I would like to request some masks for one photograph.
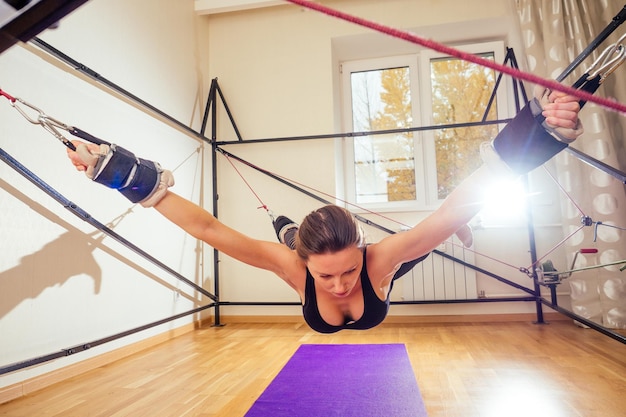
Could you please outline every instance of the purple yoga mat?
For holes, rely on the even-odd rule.
[[[357,417],[426,417],[427,415],[407,353],[406,348],[403,344],[374,344],[326,345],[309,344],[300,346],[285,366],[247,412],[245,417],[315,417],[320,416]]]

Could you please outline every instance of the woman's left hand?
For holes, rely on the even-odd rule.
[[[566,142],[570,142],[574,140],[583,133],[583,127],[578,117],[580,110],[579,98],[565,93],[554,91],[546,91],[541,96],[537,97],[542,107],[542,114],[545,118],[545,123],[548,130],[552,130],[555,135]]]

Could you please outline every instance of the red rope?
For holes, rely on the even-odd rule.
[[[308,0],[285,0],[287,1],[325,14],[334,17],[413,43],[467,61],[507,74],[514,78],[537,84],[549,89],[569,94],[586,101],[595,103],[606,108],[622,113],[626,113],[626,106],[614,100],[596,96],[585,91],[566,86],[558,82],[550,80],[503,65],[494,62],[427,39],[422,38],[410,32],[397,29],[344,13]]]
[[[13,103],[16,101],[16,98],[15,98],[7,93],[1,89],[0,90],[0,96],[2,96],[6,98]]]
[[[233,168],[241,178],[246,185],[257,199],[261,205],[261,206],[256,208],[262,208],[269,212],[267,205],[265,205],[259,196],[241,173],[234,164],[230,158],[226,155],[224,155]]]
[[[408,224],[401,222],[396,219],[386,216],[379,212],[374,211],[350,202],[339,198],[331,194],[291,179],[253,164],[248,161],[243,162],[250,167],[259,171],[273,176],[279,178],[287,183],[303,188],[307,189],[319,195],[322,195],[335,200],[353,208],[357,209],[370,214],[407,228],[412,228]],[[468,248],[462,245],[453,242],[449,238],[446,242],[453,246],[461,248],[465,251],[470,252],[476,255],[486,258],[517,270],[520,270],[521,268],[506,262]],[[222,153],[227,159],[231,165],[239,175],[259,201],[261,201],[259,197],[246,180],[227,154]],[[268,208],[264,205],[257,208]]]
[[[540,258],[538,259],[526,269],[531,270],[537,265],[545,258],[554,251],[561,246],[574,235],[581,230],[584,226],[585,225],[582,225],[579,227],[555,245],[546,253]]]
[[[583,210],[559,182],[555,176],[547,169],[545,165],[543,167],[544,169],[561,191],[576,208],[579,212],[579,214],[583,215],[584,216],[585,214]]]
[[[318,194],[335,200],[355,208],[398,224],[399,225],[409,228],[410,226],[392,218],[358,205],[339,198],[338,197],[315,188],[267,170],[251,163],[247,160],[245,164],[252,168],[273,176],[293,185],[310,190]],[[268,208],[263,203],[260,198],[237,168],[231,159],[227,154],[222,153],[244,182],[262,205],[263,206],[258,208]]]

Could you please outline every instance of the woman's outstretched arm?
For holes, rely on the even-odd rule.
[[[485,144],[493,155],[486,157],[486,163],[455,188],[444,201],[440,207],[410,230],[387,237],[378,244],[376,250],[382,271],[394,268],[400,264],[422,256],[431,251],[474,217],[482,209],[484,202],[484,192],[493,181],[507,176],[512,179],[533,169],[568,145],[555,137],[555,135],[571,142],[583,132],[578,119],[580,107],[576,97],[553,91],[548,98],[544,97],[540,107],[545,124],[540,123],[541,118],[531,113],[530,104],[490,143]],[[527,155],[521,154],[518,149],[531,149]],[[526,146],[529,141],[534,142],[532,147]],[[512,132],[510,126],[515,126]],[[526,125],[528,121],[532,126]]]
[[[292,252],[285,246],[278,243],[254,239],[223,224],[210,213],[197,205],[168,190],[165,195],[154,207],[159,213],[194,237],[207,243],[216,249],[244,263],[280,274],[284,256],[293,257]]]
[[[272,271],[293,286],[291,279],[294,275],[295,253],[279,243],[253,239],[223,224],[210,213],[192,202],[168,190],[169,186],[173,185],[173,178],[170,172],[162,170],[158,164],[137,158],[130,152],[114,145],[98,145],[77,141],[73,141],[77,151],[68,150],[68,156],[77,170],[86,172],[88,177],[111,188],[115,188],[132,201],[148,207],[153,207],[165,217],[194,237],[203,241],[229,256],[252,266]]]

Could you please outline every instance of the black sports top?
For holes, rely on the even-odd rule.
[[[314,330],[321,333],[333,333],[343,329],[364,330],[372,328],[381,323],[385,318],[388,312],[390,302],[388,294],[386,301],[381,300],[376,294],[373,288],[367,273],[366,262],[366,251],[364,248],[363,253],[363,264],[360,276],[364,302],[364,311],[362,317],[355,321],[346,320],[343,325],[336,326],[329,324],[322,318],[318,308],[314,282],[314,279],[307,268],[306,272],[305,293],[305,298],[303,306],[303,316],[308,325]],[[415,265],[425,259],[428,255],[427,255],[403,265],[392,279],[391,287],[393,287],[393,281],[403,275]]]

